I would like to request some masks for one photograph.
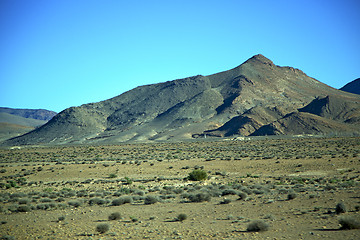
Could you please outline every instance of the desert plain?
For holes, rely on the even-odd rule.
[[[360,137],[318,137],[300,136],[279,138],[271,137],[228,139],[208,139],[193,141],[165,143],[145,143],[110,145],[69,145],[6,147],[0,148],[0,239],[343,239],[360,239],[360,229],[344,229],[338,220],[350,217],[351,221],[359,221],[360,201],[359,183],[360,179]],[[207,174],[206,178],[200,181],[190,180],[188,175],[195,170]],[[257,231],[248,231],[248,225],[258,219],[264,226]]]

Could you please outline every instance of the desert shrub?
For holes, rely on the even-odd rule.
[[[228,199],[227,198],[223,199],[220,203],[221,204],[227,204],[231,203],[231,199]]]
[[[119,212],[115,212],[113,213],[108,216],[108,220],[117,220],[121,219],[121,214]]]
[[[209,193],[205,192],[198,192],[200,193],[190,194],[189,193],[188,199],[192,202],[197,202],[210,201],[211,199],[211,197]]]
[[[145,199],[145,197],[143,196],[136,195],[132,197],[133,199],[133,201],[141,201]]]
[[[113,193],[113,196],[118,197],[124,194],[120,191],[117,191]]]
[[[11,200],[12,199],[23,198],[27,196],[27,194],[20,192],[18,193],[14,193],[10,195]]]
[[[360,229],[360,221],[351,216],[344,216],[339,218],[339,223],[341,226],[340,230],[341,229],[345,230],[354,229]]]
[[[290,200],[295,199],[297,196],[297,194],[293,192],[291,194],[290,192],[287,196],[287,199]]]
[[[145,192],[140,190],[137,190],[135,193],[136,195],[143,196],[145,195]]]
[[[146,196],[144,200],[144,204],[149,205],[149,204],[153,204],[159,201],[159,198],[158,197],[149,195],[150,196]]]
[[[131,221],[133,222],[137,222],[138,220],[139,219],[133,216],[130,216]]]
[[[183,213],[182,213],[178,215],[176,219],[177,221],[181,221],[181,222],[187,219],[187,215]]]
[[[18,212],[30,212],[31,210],[31,206],[25,205],[20,205],[22,206],[18,206],[17,211]]]
[[[94,204],[98,205],[102,205],[106,204],[107,201],[105,199],[99,198],[93,198],[89,200],[89,205],[96,205]]]
[[[194,181],[202,181],[206,179],[207,179],[207,175],[206,171],[198,169],[197,170],[193,170],[193,171],[189,173],[188,178],[189,180]]]
[[[86,190],[83,190],[76,192],[76,196],[79,197],[87,197],[88,195],[87,191]]]
[[[237,191],[233,189],[227,189],[223,190],[221,195],[223,196],[230,195],[237,195]]]
[[[242,191],[249,195],[253,194],[252,193],[252,190],[246,187],[242,187],[241,190]]]
[[[64,191],[59,194],[63,197],[67,197],[67,198],[76,196],[76,192],[72,190],[70,191]]]
[[[57,193],[51,193],[49,196],[49,198],[53,199],[57,198],[59,194]]]
[[[344,212],[346,212],[346,208],[344,204],[345,203],[340,202],[342,203],[338,203],[336,206],[335,210],[336,214],[346,213]]]
[[[101,223],[96,226],[96,231],[100,233],[101,234],[106,232],[110,229],[110,225],[106,223]]]
[[[123,204],[130,203],[134,202],[133,201],[133,198],[130,196],[125,196],[112,200],[112,205],[115,206],[119,206]]]
[[[58,217],[58,222],[63,221],[65,220],[65,216],[62,216]]]
[[[117,175],[113,173],[109,175],[109,178],[117,178]]]
[[[130,185],[133,183],[132,179],[128,178],[130,177],[125,177],[124,180],[125,184]]]
[[[18,204],[13,204],[7,207],[9,211],[13,212],[17,212],[17,210],[19,206]]]
[[[184,192],[185,191],[181,188],[177,188],[172,191],[176,194],[180,194]]]
[[[238,193],[239,199],[240,200],[245,200],[247,198],[247,194],[244,192],[240,192]]]
[[[58,198],[54,201],[59,202],[64,202],[65,200],[65,198],[61,197]]]
[[[71,206],[76,207],[80,207],[82,204],[82,202],[78,200],[71,200],[67,203]]]
[[[41,203],[43,204],[38,204],[36,205],[36,209],[41,210],[46,210],[50,208],[49,204]]]
[[[62,209],[64,209],[68,206],[64,203],[58,203],[57,206],[57,208]]]
[[[15,237],[13,236],[8,235],[4,235],[0,237],[0,240],[15,240]]]
[[[30,199],[26,198],[21,198],[23,199],[19,199],[18,202],[20,204],[26,204],[30,203]]]
[[[247,231],[253,232],[266,231],[269,229],[269,224],[262,220],[255,220],[251,222],[250,222],[247,227]]]

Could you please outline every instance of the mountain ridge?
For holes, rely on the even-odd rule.
[[[360,78],[358,78],[348,83],[341,88],[339,89],[346,92],[357,94],[360,94]]]
[[[0,112],[4,112],[10,114],[20,116],[25,118],[29,118],[39,120],[47,121],[57,114],[56,112],[48,110],[42,109],[20,109],[14,108],[0,107]]]
[[[254,56],[235,68],[206,76],[201,75],[154,84],[140,86],[115,97],[100,102],[87,104],[66,109],[58,114],[45,125],[23,136],[9,140],[6,144],[29,144],[31,138],[33,144],[54,143],[76,143],[152,141],[177,140],[201,137],[205,134],[216,136],[229,136],[233,134],[248,136],[254,134],[262,127],[280,120],[289,114],[305,107],[315,99],[322,99],[328,96],[335,101],[343,100],[346,104],[344,112],[350,105],[357,112],[359,104],[360,97],[335,89],[308,76],[297,68],[277,66],[269,59],[259,54]],[[358,131],[358,119],[355,115],[351,120],[342,118],[335,120],[346,126],[350,132]],[[319,122],[334,121],[327,116],[307,117],[303,114],[299,113],[303,119],[311,120],[321,118]],[[318,134],[330,132],[325,128],[320,131],[313,131]],[[287,134],[286,127],[275,134]],[[353,106],[347,102],[357,102]],[[293,134],[293,128],[289,133]]]

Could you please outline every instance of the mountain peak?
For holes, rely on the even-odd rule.
[[[259,54],[255,55],[245,62],[259,62],[265,64],[274,65],[274,64],[271,60],[267,58],[263,55],[262,54]]]

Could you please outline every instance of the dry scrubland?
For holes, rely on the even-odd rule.
[[[360,207],[359,179],[360,138],[299,138],[295,139],[268,139],[245,141],[227,141],[90,146],[29,147],[18,149],[0,149],[1,168],[0,173],[0,235],[5,239],[279,239],[356,239],[360,234],[358,219]],[[208,173],[205,181],[197,181],[186,179],[195,169],[199,174]],[[356,228],[348,230],[341,228]]]

